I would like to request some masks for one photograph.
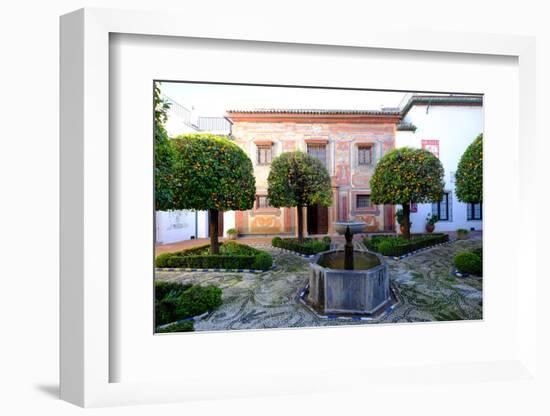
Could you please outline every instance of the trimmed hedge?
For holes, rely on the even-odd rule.
[[[157,281],[155,284],[155,322],[157,326],[180,320],[186,318],[196,316],[212,310],[220,306],[222,302],[222,292],[220,288],[212,285],[205,286],[174,283]]]
[[[311,255],[316,254],[320,252],[329,250],[330,248],[331,241],[330,237],[326,236],[321,239],[317,239],[305,238],[303,243],[299,243],[298,238],[284,238],[276,237],[272,239],[272,246],[289,250],[297,252],[301,254],[307,255]]]
[[[457,254],[454,258],[453,263],[457,270],[461,273],[466,273],[478,276],[482,276],[482,258],[473,251],[471,252],[464,252]]]
[[[273,261],[270,254],[246,245],[230,241],[220,244],[220,254],[215,255],[210,253],[210,245],[205,245],[196,247],[178,252],[160,254],[156,259],[156,267],[163,268],[209,268],[232,269],[253,269],[266,270],[272,267]]]
[[[157,333],[161,333],[184,332],[190,332],[194,331],[194,323],[191,321],[184,321],[176,323],[175,323],[162,328],[157,328],[156,331]]]
[[[419,235],[413,236],[411,240],[407,240],[400,237],[386,236],[373,236],[370,238],[364,238],[363,242],[368,250],[380,253],[385,256],[401,256],[416,250],[447,242],[449,238],[448,234],[438,233]]]

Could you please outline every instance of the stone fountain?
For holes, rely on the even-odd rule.
[[[353,249],[353,235],[361,232],[366,224],[362,222],[334,222],[334,228],[340,234],[345,236],[346,242],[343,250],[339,249],[322,252],[318,254],[310,265],[310,273],[307,297],[305,298],[306,304],[322,314],[365,315],[373,315],[392,302],[387,266],[382,257],[368,251]]]

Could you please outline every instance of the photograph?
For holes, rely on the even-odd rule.
[[[352,89],[155,80],[152,87],[154,135],[155,256],[154,275],[154,333],[169,333],[452,321],[483,320],[483,94]]]

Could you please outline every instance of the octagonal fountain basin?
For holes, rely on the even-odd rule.
[[[333,225],[336,232],[341,235],[344,235],[348,226],[350,227],[350,230],[352,234],[357,234],[363,232],[364,227],[366,226],[366,222],[356,221],[352,221],[348,222],[333,222]]]
[[[314,262],[310,264],[310,271],[308,291],[306,301],[314,309],[325,314],[352,314],[369,315],[377,312],[391,301],[390,285],[387,266],[382,258],[373,253],[360,250],[354,250],[354,270],[344,270],[344,250],[333,250],[319,253],[316,257]]]

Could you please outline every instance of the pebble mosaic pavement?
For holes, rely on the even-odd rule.
[[[317,317],[298,301],[298,292],[304,288],[308,280],[308,260],[275,248],[257,247],[270,252],[273,256],[277,268],[261,273],[193,272],[156,272],[156,279],[199,284],[213,284],[223,289],[223,305],[211,314],[195,323],[195,331],[231,330],[373,324],[384,323],[471,320],[482,320],[482,279],[474,277],[461,278],[453,275],[452,258],[458,252],[482,246],[481,235],[465,240],[459,240],[421,252],[401,260],[387,259],[391,279],[401,301],[391,313],[375,321],[358,321],[323,319]]]

